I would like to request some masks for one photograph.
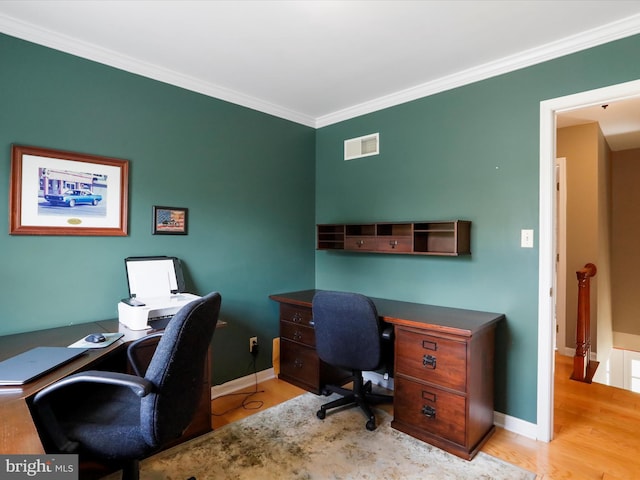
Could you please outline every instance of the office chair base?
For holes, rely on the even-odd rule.
[[[316,413],[317,417],[322,420],[326,417],[327,410],[344,406],[349,408],[358,406],[368,420],[365,425],[367,430],[372,431],[376,429],[376,419],[369,405],[374,405],[382,403],[389,403],[393,401],[393,396],[373,393],[371,381],[364,383],[361,375],[356,374],[354,377],[354,390],[329,385],[325,387],[329,391],[342,395],[342,397],[326,404],[322,405]]]

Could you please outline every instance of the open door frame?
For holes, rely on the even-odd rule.
[[[557,113],[600,104],[616,102],[629,98],[640,96],[640,80],[615,85],[540,102],[540,153],[539,202],[539,260],[538,347],[537,412],[537,440],[548,442],[553,439],[554,369],[554,343],[555,333],[553,311],[555,302],[554,281],[556,241],[554,233],[556,207],[554,186],[556,151],[556,126],[555,117]]]
[[[554,236],[556,240],[555,281],[553,289],[555,302],[554,302],[555,328],[555,350],[563,355],[570,355],[569,350],[566,346],[566,286],[567,282],[566,273],[566,213],[567,207],[566,184],[566,157],[556,158],[556,168],[554,181],[557,185],[556,189],[555,230]]]

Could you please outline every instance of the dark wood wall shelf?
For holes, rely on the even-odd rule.
[[[464,220],[444,221],[399,222],[395,223],[390,222],[362,224],[317,224],[317,250],[355,251],[379,253],[454,256],[470,254],[470,236],[471,222]]]

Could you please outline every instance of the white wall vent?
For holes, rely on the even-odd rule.
[[[349,139],[344,141],[344,160],[349,160],[379,154],[379,133],[375,133],[360,137]]]

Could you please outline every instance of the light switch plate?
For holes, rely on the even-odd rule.
[[[534,237],[534,230],[530,229],[522,229],[521,232],[521,247],[524,248],[533,248],[534,244],[533,235]]]

